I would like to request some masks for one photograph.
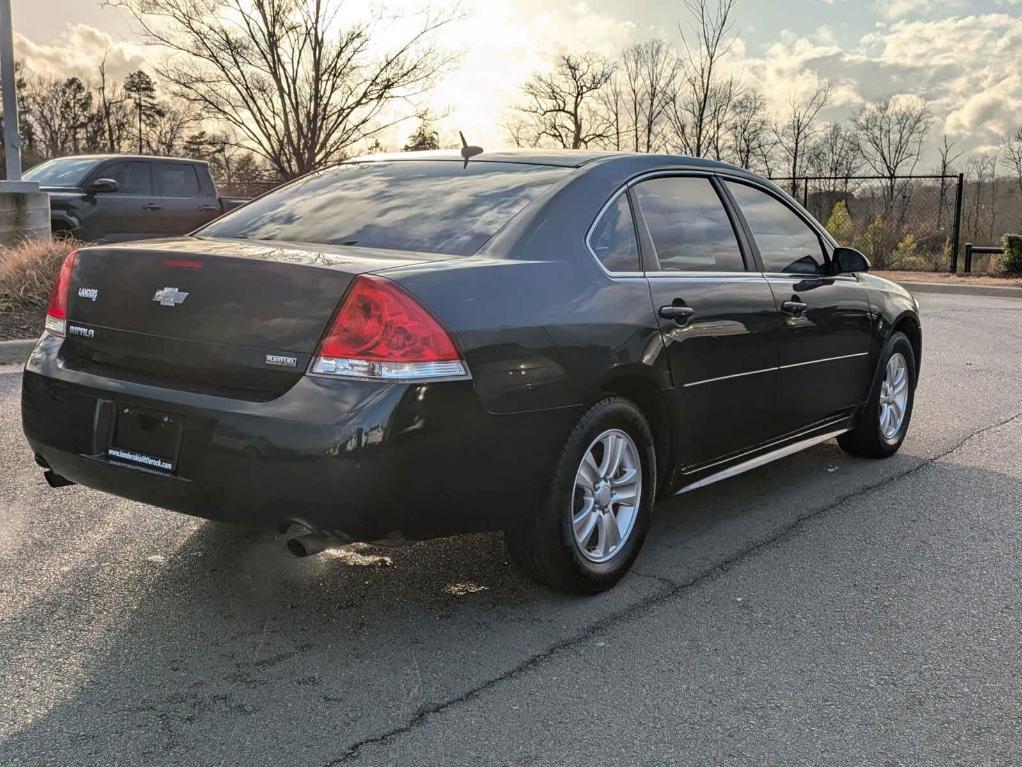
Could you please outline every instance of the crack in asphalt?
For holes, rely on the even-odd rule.
[[[331,767],[355,760],[365,748],[387,742],[423,726],[431,717],[473,700],[502,683],[512,680],[563,652],[592,638],[604,630],[638,619],[652,609],[668,602],[692,589],[715,580],[753,556],[777,546],[793,538],[810,522],[856,498],[892,484],[934,464],[959,450],[975,438],[1003,427],[1022,417],[1021,411],[1002,420],[969,433],[947,449],[904,470],[854,491],[844,494],[830,503],[799,516],[771,535],[754,542],[713,566],[684,581],[676,581],[666,577],[633,571],[632,575],[660,582],[664,587],[622,610],[586,626],[582,631],[527,658],[515,666],[451,699],[422,708],[404,724],[381,734],[358,741],[350,746],[342,755],[325,763],[324,767]]]

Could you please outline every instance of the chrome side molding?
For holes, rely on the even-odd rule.
[[[676,491],[675,495],[686,493],[744,473],[777,460],[799,452],[815,445],[829,440],[849,431],[849,427],[837,430],[805,439],[776,449],[764,454],[742,462],[687,485]]]

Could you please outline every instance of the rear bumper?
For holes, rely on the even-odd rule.
[[[483,409],[470,381],[424,384],[385,384],[304,377],[283,395],[269,402],[251,402],[115,380],[65,368],[60,357],[61,338],[44,337],[29,359],[23,379],[22,412],[24,432],[37,456],[57,473],[77,483],[123,497],[202,517],[262,527],[280,527],[291,522],[360,539],[373,539],[399,532],[412,538],[504,528],[543,497],[568,429],[577,415],[574,409],[496,416]],[[172,475],[126,466],[107,457],[113,409],[121,405],[178,414],[184,421],[177,469]]]

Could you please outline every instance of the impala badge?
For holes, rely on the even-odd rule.
[[[153,300],[163,306],[174,306],[183,303],[190,293],[180,291],[175,287],[166,287],[156,291],[154,295]]]
[[[297,367],[297,357],[291,356],[271,354],[265,354],[265,364],[269,365],[287,367]]]

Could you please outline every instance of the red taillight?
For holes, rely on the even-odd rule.
[[[52,290],[47,310],[45,325],[46,331],[54,335],[64,336],[66,327],[68,299],[70,290],[71,276],[78,250],[72,250],[65,258],[59,271]]]
[[[461,356],[449,334],[433,316],[412,297],[392,282],[381,278],[363,275],[356,278],[346,295],[334,321],[321,342],[311,372],[350,377],[381,379],[464,377],[466,372]]]

